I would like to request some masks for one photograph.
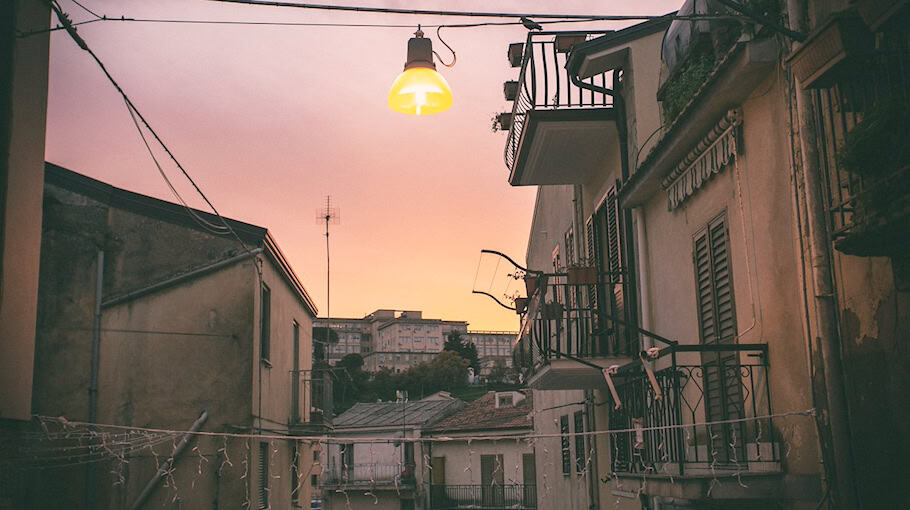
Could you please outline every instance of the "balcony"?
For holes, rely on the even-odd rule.
[[[323,472],[320,482],[322,487],[328,489],[351,489],[364,488],[397,490],[415,487],[414,465],[400,463],[391,464],[338,464],[331,466]]]
[[[330,370],[292,370],[290,374],[291,396],[291,408],[289,430],[292,434],[321,434],[332,428],[333,404],[332,392],[333,388]]]
[[[525,278],[534,283],[529,284],[529,297],[517,343],[512,350],[515,363],[529,387],[540,390],[560,390],[600,388],[606,385],[602,370],[615,365],[622,366],[636,360],[640,349],[640,336],[650,336],[666,346],[676,343],[635,327],[633,315],[623,301],[627,285],[620,275],[598,274],[591,268],[573,268],[567,273],[546,274],[529,272]]]
[[[704,483],[721,477],[764,476],[766,480],[780,474],[781,447],[772,415],[769,393],[767,344],[713,344],[709,345],[681,345],[665,348],[653,363],[654,377],[660,397],[642,363],[623,367],[615,377],[619,408],[611,401],[609,429],[622,431],[610,435],[613,461],[609,469],[615,476],[654,477],[648,484],[650,494],[663,494],[662,490],[701,493]],[[661,484],[663,478],[670,484]]]
[[[572,43],[581,42],[590,36],[603,35],[609,31],[594,32],[530,32],[521,59],[521,66],[504,155],[506,165],[510,171],[509,183],[514,186],[562,184],[581,184],[588,181],[596,171],[612,160],[619,161],[619,135],[611,95],[581,88],[572,83],[571,77],[565,68],[568,52]],[[612,72],[599,74],[583,80],[587,83],[601,87],[612,88]]]
[[[883,40],[875,52],[861,60],[848,61],[847,71],[827,87],[812,89],[811,94],[816,107],[817,134],[819,162],[825,185],[825,197],[829,215],[830,232],[837,250],[850,255],[902,257],[910,250],[910,172],[910,149],[906,143],[910,133],[910,52],[896,33],[881,32],[878,36]]]
[[[535,485],[510,484],[498,485],[429,485],[430,508],[434,510],[477,509],[494,510],[531,510],[537,508],[537,494]]]

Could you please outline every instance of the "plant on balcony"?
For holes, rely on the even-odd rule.
[[[715,61],[714,55],[710,53],[703,53],[697,56],[690,56],[668,80],[661,89],[660,96],[664,113],[665,123],[672,123],[681,112],[684,107],[695,94],[710,74],[714,67]]]
[[[865,114],[864,119],[848,133],[837,153],[837,162],[839,167],[862,178],[862,185],[854,197],[853,224],[852,236],[837,245],[841,251],[858,255],[884,255],[901,246],[900,238],[906,235],[899,222],[907,220],[908,209],[906,205],[907,198],[910,194],[910,145],[906,144],[910,136],[910,108],[898,100],[883,101]]]
[[[837,162],[841,168],[861,176],[874,178],[888,175],[910,163],[910,147],[906,143],[910,134],[910,108],[893,100],[880,103],[866,114],[861,122],[854,127],[845,137],[843,144],[837,153]]]

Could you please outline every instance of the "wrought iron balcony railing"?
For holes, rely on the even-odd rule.
[[[292,370],[290,374],[291,382],[291,403],[290,424],[292,428],[321,427],[330,426],[332,422],[333,410],[333,388],[331,374],[328,370]]]
[[[903,253],[910,247],[906,234],[910,218],[910,151],[904,143],[910,133],[910,123],[907,119],[910,108],[910,49],[903,38],[882,33],[882,46],[871,55],[857,62],[854,71],[826,87],[813,90],[812,95],[815,103],[820,166],[826,183],[826,201],[829,212],[831,233],[838,250],[848,254],[864,256],[885,256]]]
[[[574,364],[586,364],[595,359],[612,360],[610,364],[638,358],[642,337],[650,337],[659,345],[671,345],[675,342],[637,327],[632,313],[624,302],[628,292],[628,283],[623,281],[622,275],[598,274],[591,268],[570,268],[567,273],[546,274],[529,272],[526,278],[534,282],[529,287],[529,296],[518,343],[513,350],[514,363],[527,380],[547,365],[557,360],[572,360]]]
[[[510,170],[513,168],[522,138],[522,132],[529,112],[540,109],[550,110],[607,107],[612,105],[612,98],[606,94],[580,88],[572,83],[571,78],[565,68],[568,51],[571,46],[563,41],[574,42],[581,42],[588,38],[602,35],[611,31],[577,31],[573,32],[529,32],[525,45],[518,82],[519,89],[513,104],[510,126],[504,153],[505,163]],[[612,89],[612,74],[605,73],[584,80],[585,82]]]
[[[413,486],[415,482],[414,475],[414,466],[402,463],[394,463],[392,464],[358,464],[332,465],[322,473],[321,482],[324,486],[366,485],[373,486],[389,486],[396,487]]]
[[[641,363],[624,367],[614,378],[620,406],[610,408],[609,429],[622,431],[611,434],[612,472],[677,476],[713,474],[723,470],[734,472],[779,472],[780,448],[773,422],[769,391],[767,345],[717,344],[713,345],[679,345],[666,348],[654,363],[654,377],[660,392],[660,397]]]
[[[464,485],[434,484],[429,487],[430,507],[434,510],[477,509],[494,510],[514,509],[519,510],[531,510],[537,508],[537,493],[535,485],[510,484]]]

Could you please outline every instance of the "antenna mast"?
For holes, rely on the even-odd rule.
[[[316,216],[316,222],[325,225],[326,251],[326,274],[327,286],[326,317],[327,321],[331,317],[330,308],[330,274],[329,225],[335,225],[340,224],[340,210],[336,207],[332,205],[332,199],[331,195],[326,195],[325,200],[325,206],[317,211]],[[327,327],[326,343],[328,344],[330,339]]]

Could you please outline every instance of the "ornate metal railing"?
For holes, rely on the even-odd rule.
[[[593,268],[571,269],[568,273],[538,274],[529,273],[527,277],[535,281],[524,316],[519,344],[513,351],[514,363],[526,376],[550,360],[563,357],[575,358],[634,357],[638,355],[642,337],[652,337],[659,345],[667,345],[673,342],[638,328],[623,302],[626,285],[621,274],[596,273]]]
[[[779,470],[780,448],[773,423],[769,391],[767,344],[745,345],[680,345],[666,348],[654,363],[654,376],[661,393],[660,399],[642,363],[625,366],[615,378],[620,407],[610,402],[609,429],[621,431],[610,434],[612,465],[608,468],[615,473],[638,473],[673,476],[707,474],[723,470],[738,472],[771,472]]]
[[[429,489],[430,507],[434,510],[474,509],[497,510],[513,509],[520,510],[529,510],[537,508],[537,493],[535,485],[509,484],[474,485],[430,485]]]
[[[331,425],[333,413],[333,388],[330,370],[292,370],[290,374],[291,382],[291,403],[290,426],[318,426]]]
[[[390,485],[401,486],[414,484],[414,466],[402,463],[392,464],[358,464],[334,465],[325,470],[322,475],[322,485],[343,485],[347,484],[356,485],[368,484],[373,485]]]
[[[511,121],[504,154],[506,166],[511,170],[515,162],[528,112],[539,109],[565,109],[607,107],[612,105],[612,99],[609,95],[580,88],[573,84],[565,66],[569,48],[557,44],[557,37],[561,40],[570,40],[574,37],[579,41],[609,33],[611,31],[570,31],[568,32],[529,32],[524,48],[521,68],[518,80],[519,90],[513,105]],[[584,80],[585,82],[612,89],[612,74],[604,73]]]

